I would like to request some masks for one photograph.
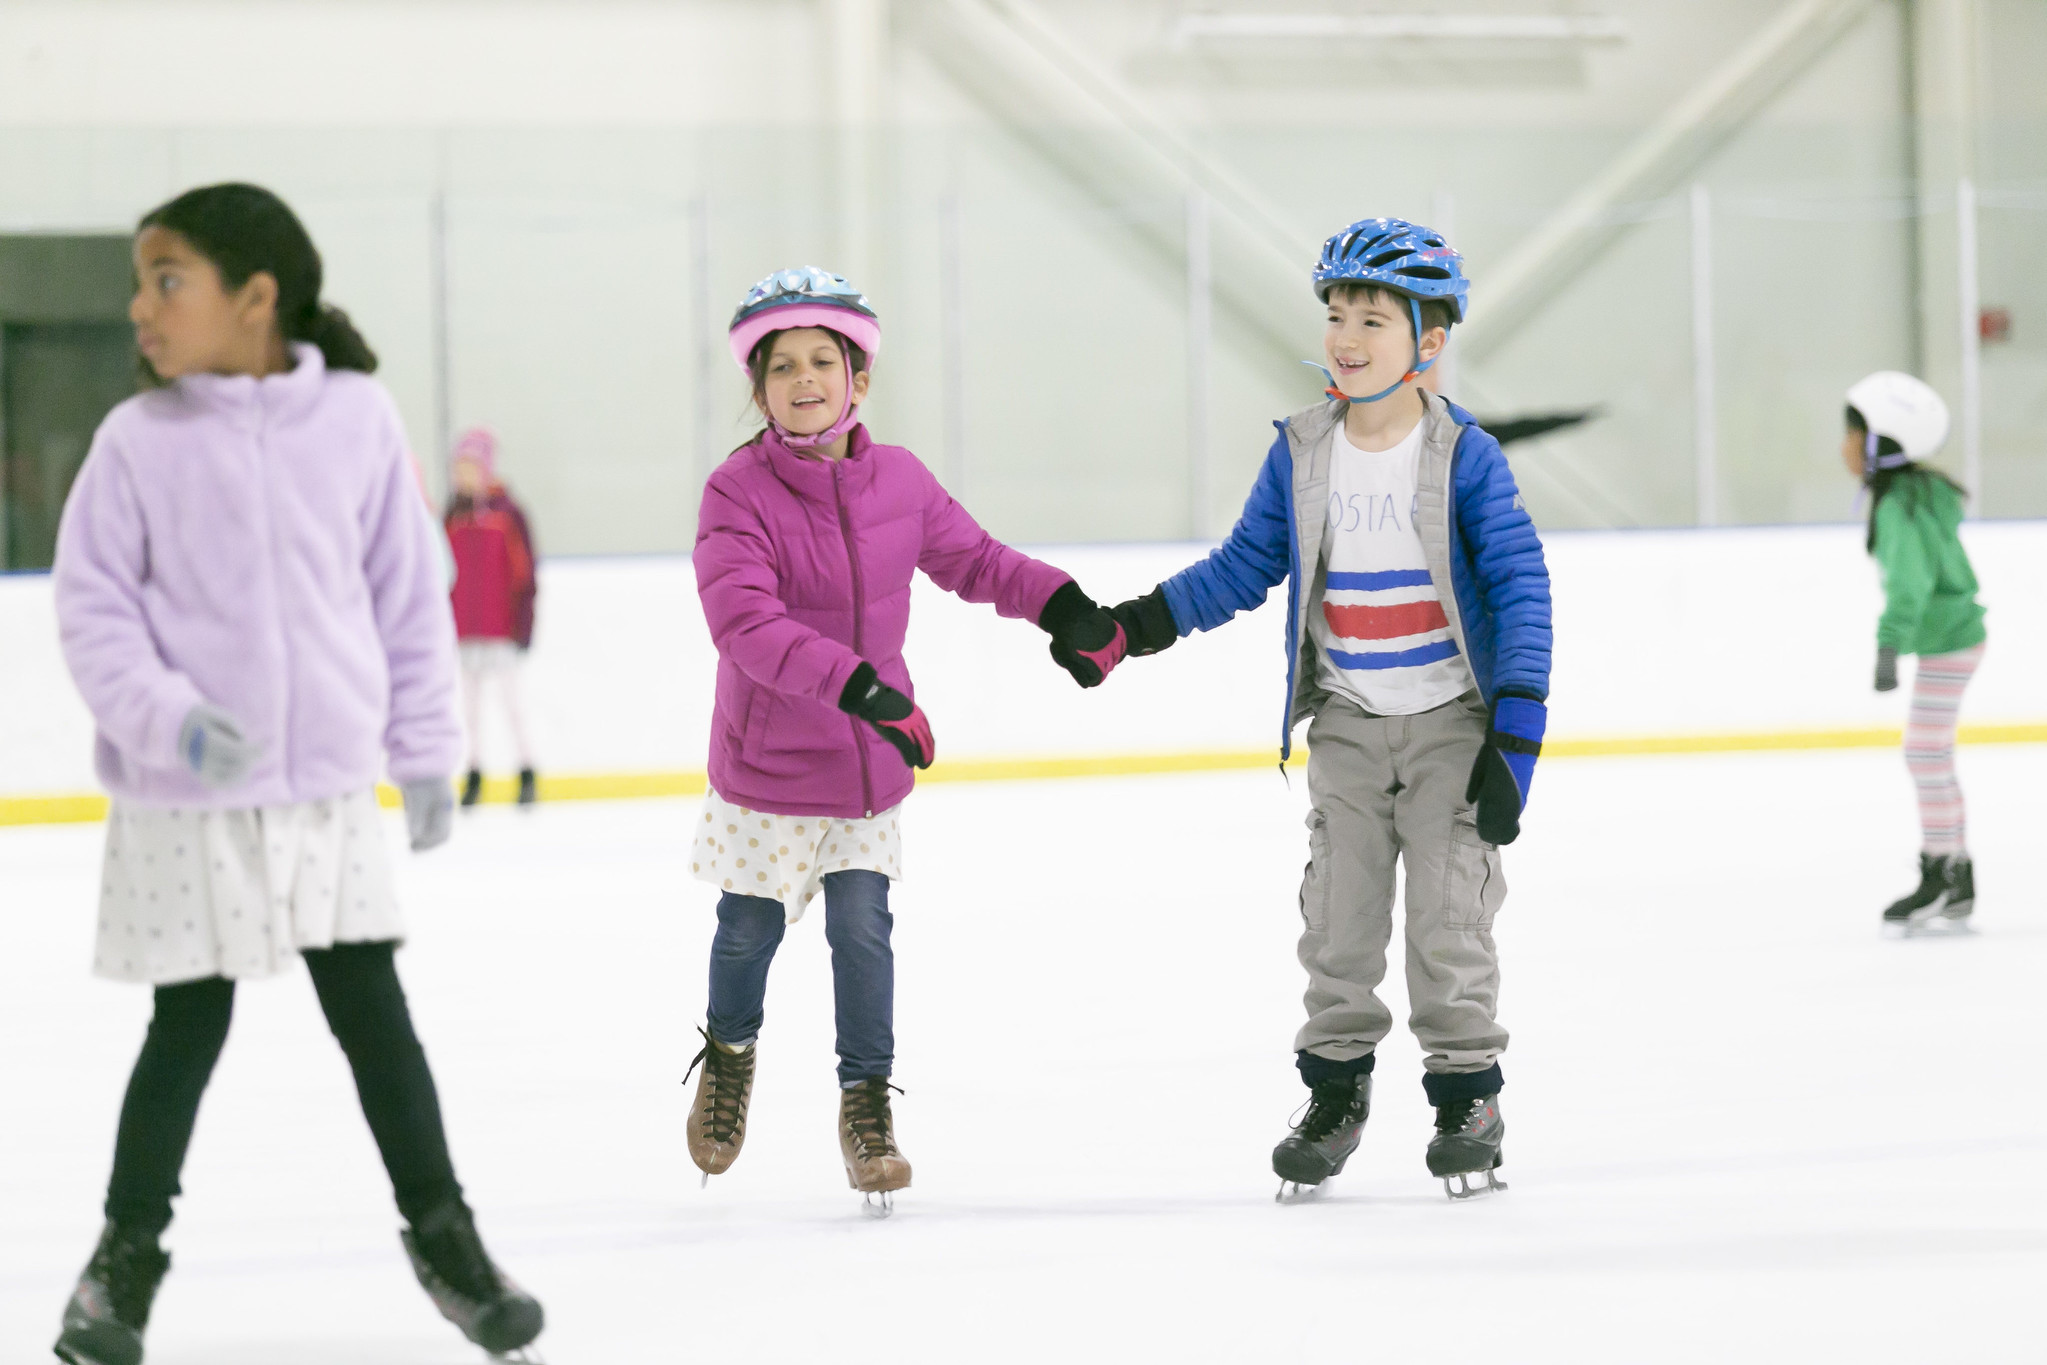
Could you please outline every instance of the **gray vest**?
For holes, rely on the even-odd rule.
[[[1290,416],[1285,428],[1293,463],[1293,508],[1300,569],[1307,577],[1307,591],[1297,593],[1297,615],[1291,626],[1296,645],[1295,686],[1286,729],[1315,714],[1326,695],[1317,683],[1316,652],[1307,625],[1321,609],[1327,579],[1323,546],[1334,435],[1350,404],[1333,398]],[[1425,405],[1417,482],[1420,533],[1425,562],[1461,655],[1470,656],[1451,571],[1452,517],[1451,464],[1461,429],[1441,397],[1420,389]]]

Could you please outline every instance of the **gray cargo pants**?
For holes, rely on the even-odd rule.
[[[1391,1029],[1392,1017],[1375,992],[1387,969],[1397,857],[1406,873],[1406,968],[1411,1008],[1410,1025],[1426,1054],[1426,1071],[1441,1075],[1486,1071],[1505,1048],[1509,1037],[1495,1019],[1499,974],[1491,925],[1506,893],[1498,849],[1480,840],[1465,787],[1487,730],[1487,708],[1474,690],[1438,708],[1412,716],[1373,716],[1341,697],[1327,697],[1309,730],[1310,854],[1299,901],[1305,924],[1298,955],[1311,980],[1304,999],[1308,1016],[1294,1047],[1335,1062],[1371,1054]]]

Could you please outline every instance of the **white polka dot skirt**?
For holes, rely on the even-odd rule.
[[[693,877],[721,889],[783,902],[788,924],[797,922],[821,887],[822,877],[834,871],[861,869],[879,872],[894,880],[901,879],[900,805],[861,820],[753,811],[730,803],[711,790],[697,819],[690,859]]]
[[[163,985],[214,976],[242,979],[270,976],[288,968],[303,949],[404,937],[380,812],[373,791],[284,807],[215,810],[132,806],[116,801],[108,815],[94,974],[119,980]]]

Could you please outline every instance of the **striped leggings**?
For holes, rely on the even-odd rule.
[[[1954,753],[1959,707],[1964,690],[1983,657],[1984,645],[1945,655],[1919,657],[1904,741],[1905,759],[1917,789],[1924,852],[1937,856],[1965,852],[1965,806],[1956,774]]]

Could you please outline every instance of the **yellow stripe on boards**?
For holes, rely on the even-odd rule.
[[[1261,769],[1278,766],[1276,750],[1263,748],[1070,756],[1024,756],[947,760],[920,775],[920,782],[991,782]],[[1549,739],[1544,745],[1544,758],[1674,755],[1898,747],[1903,733],[1895,727],[1653,736]],[[708,787],[701,769],[642,772],[542,775],[537,790],[542,802],[631,799],[701,795]],[[93,823],[105,818],[108,798],[95,794],[0,796],[0,826]],[[2047,743],[2047,722],[1961,725],[1957,739],[1966,745]],[[487,804],[511,804],[516,796],[518,782],[509,778],[488,778],[480,798]],[[397,788],[381,784],[377,795],[383,807],[396,809],[402,804]],[[1289,767],[1304,763],[1304,748],[1297,747]]]
[[[1732,752],[1801,751],[1834,749],[1899,747],[1902,743],[1903,731],[1894,727],[1861,729],[1732,733],[1680,736],[1614,737],[1546,741],[1543,757],[1590,757],[1636,755],[1672,755]],[[2000,744],[2047,743],[2047,723],[1961,725],[1957,737],[1960,744]]]
[[[85,823],[95,823],[104,820],[109,803],[105,796],[96,794],[0,797],[0,826]]]

